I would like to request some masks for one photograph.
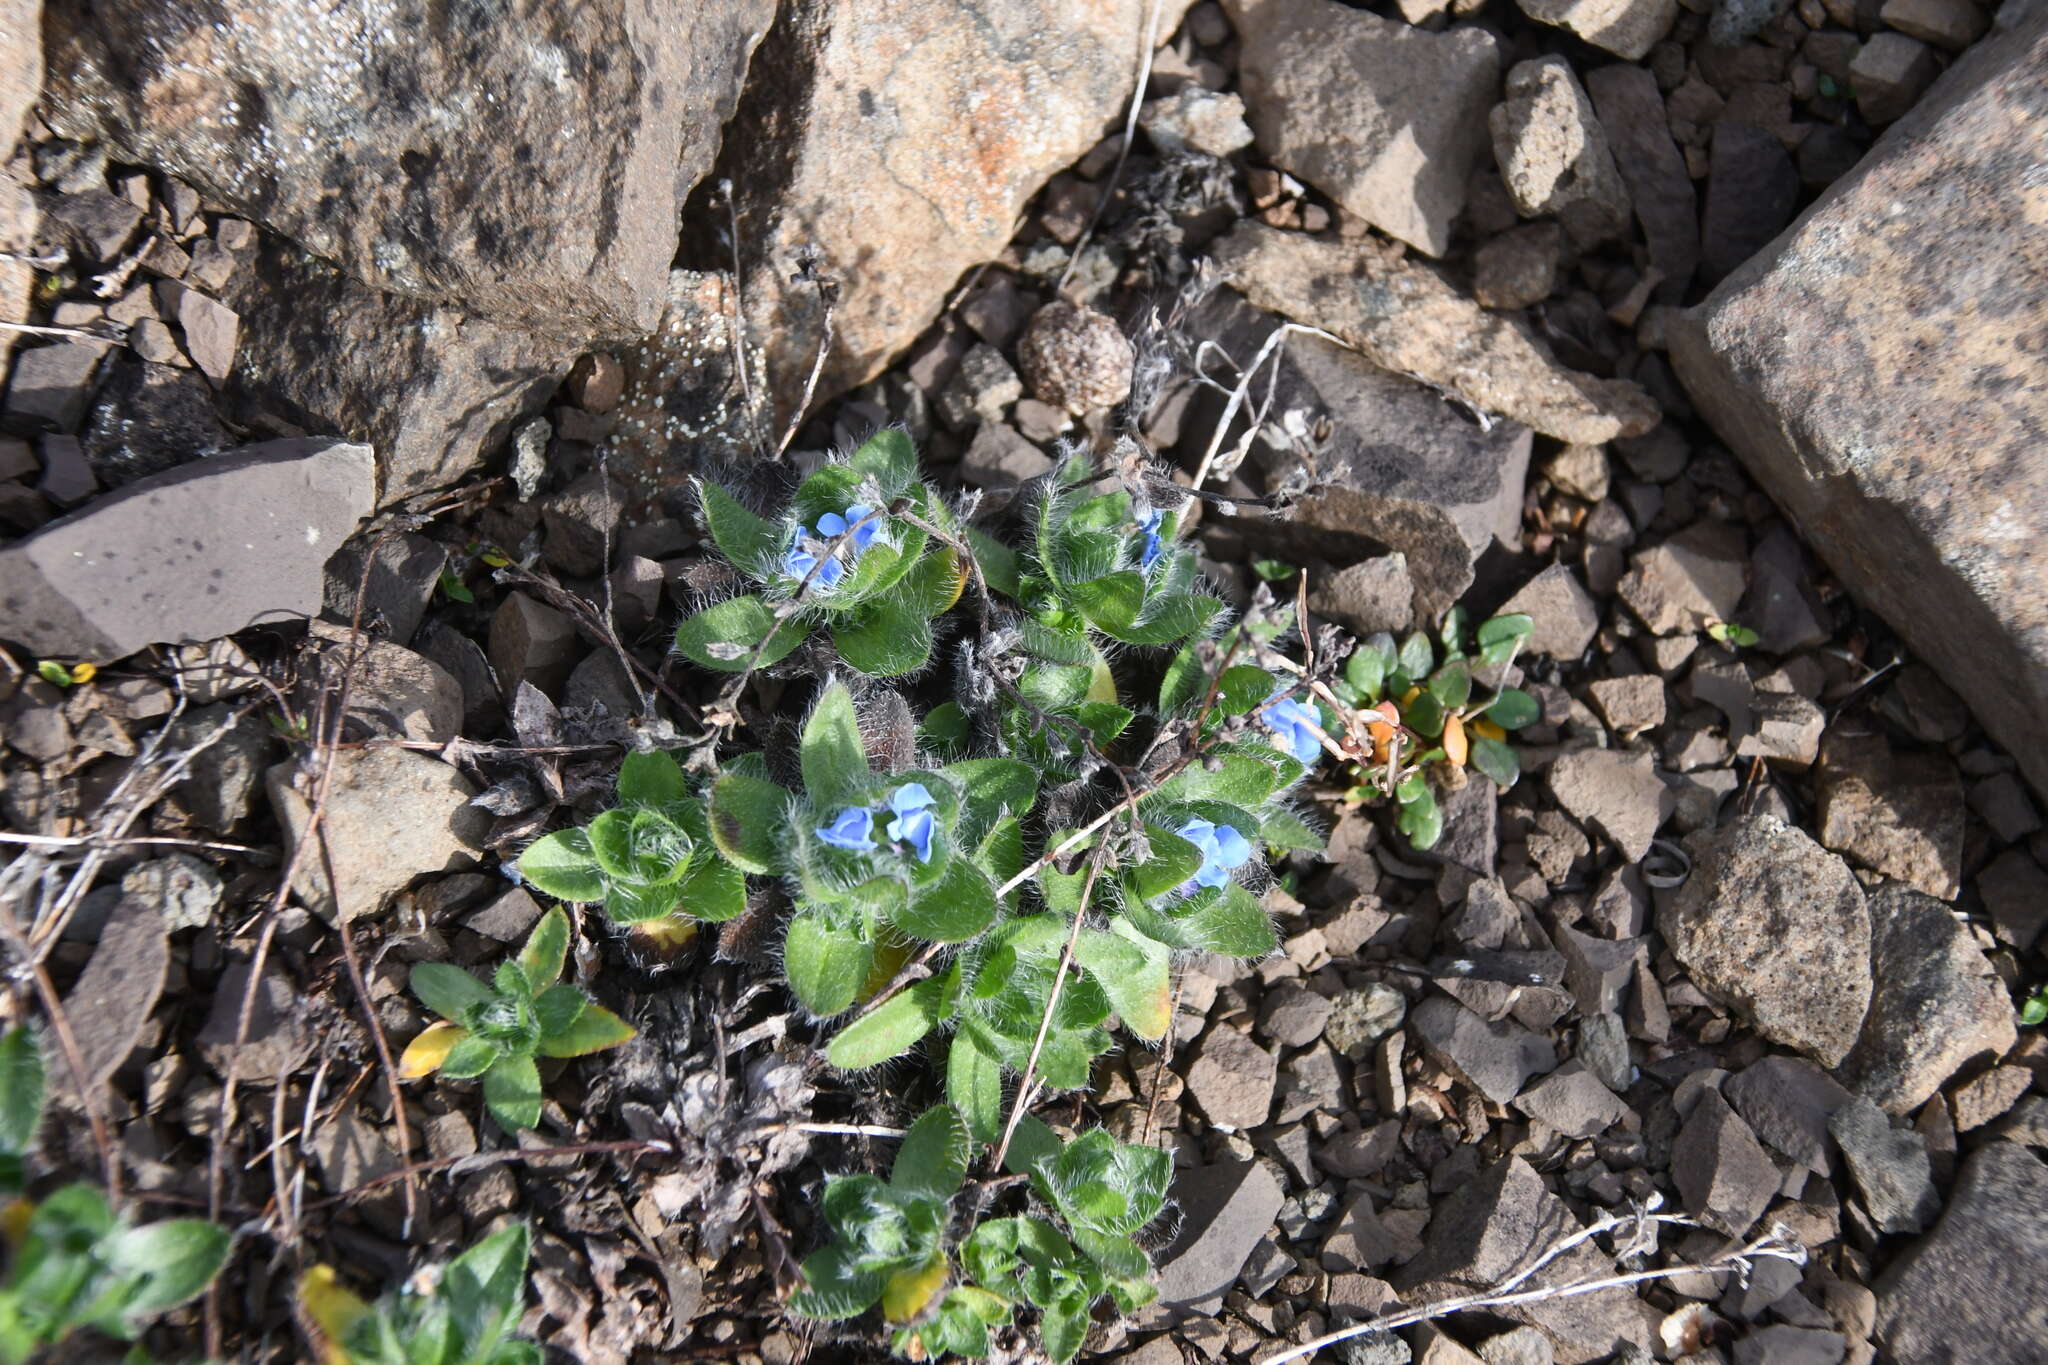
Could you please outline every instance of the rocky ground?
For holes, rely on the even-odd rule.
[[[165,1348],[252,1360],[304,1359],[286,1290],[312,1261],[388,1283],[516,1212],[538,1230],[531,1330],[575,1361],[861,1359],[881,1343],[782,1315],[824,1172],[886,1166],[887,1143],[789,1125],[899,1124],[930,1096],[838,1076],[744,933],[657,962],[587,929],[578,976],[641,1031],[624,1051],[550,1075],[543,1130],[508,1143],[462,1085],[393,1086],[387,1058],[428,1023],[403,982],[415,961],[495,961],[544,908],[503,872],[533,836],[604,802],[626,747],[682,740],[713,687],[669,651],[674,622],[722,584],[693,519],[691,472],[765,484],[888,422],[909,428],[938,480],[997,512],[1069,442],[1132,434],[1217,498],[1196,530],[1210,577],[1233,600],[1304,571],[1313,612],[1358,635],[1507,609],[1537,623],[1523,670],[1543,709],[1511,791],[1475,779],[1447,792],[1444,843],[1419,854],[1325,769],[1329,859],[1291,864],[1269,896],[1286,951],[1260,963],[1188,962],[1168,1048],[1110,1057],[1090,1102],[1119,1133],[1164,1132],[1182,1171],[1154,1309],[1096,1332],[1088,1351],[1145,1363],[1263,1359],[1383,1308],[1488,1286],[1564,1229],[1655,1197],[1701,1221],[1628,1267],[1706,1262],[1780,1224],[1809,1256],[1454,1318],[1332,1350],[1371,1363],[2029,1361],[2048,1332],[2048,1044],[2016,1009],[2048,976],[2043,531],[2042,209],[2048,9],[1968,0],[1466,0],[912,4],[720,0],[658,30],[633,5],[438,28],[422,4],[279,7],[218,29],[182,0],[89,15],[0,4],[0,120],[24,130],[0,194],[8,378],[0,421],[1,938],[48,974],[93,1085],[44,1136],[49,1161],[165,1209],[213,1208],[243,1233],[220,1293],[163,1332]],[[763,681],[744,707],[753,726],[802,707],[804,686]],[[1160,38],[1130,141],[1120,130],[1149,16]],[[1613,1270],[1594,1242],[1545,1277]],[[32,972],[10,971],[8,1007],[34,1014]]]

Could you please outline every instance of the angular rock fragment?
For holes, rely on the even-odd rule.
[[[1576,243],[1589,245],[1611,239],[1628,227],[1630,200],[1590,100],[1563,58],[1553,56],[1522,62],[1508,72],[1504,99],[1489,115],[1495,157],[1511,197],[1524,217],[1556,216]]]
[[[1408,1025],[1418,1043],[1436,1062],[1493,1103],[1505,1104],[1514,1099],[1530,1076],[1548,1073],[1557,1066],[1556,1052],[1548,1040],[1510,1021],[1488,1022],[1453,999],[1434,995],[1414,1009]]]
[[[816,251],[816,272],[837,285],[832,347],[817,392],[822,400],[872,376],[928,326],[968,268],[1000,256],[1022,207],[1051,174],[1088,152],[1129,101],[1148,10],[1145,0],[994,0],[968,8],[926,0],[879,7],[861,0],[819,0],[782,9],[753,57],[751,84],[724,136],[714,176],[731,179],[747,266],[748,335],[762,340],[776,382],[765,396],[777,431],[802,393],[820,335],[823,305],[813,282],[795,277],[800,255]],[[1188,0],[1166,0],[1157,13],[1160,34],[1174,31]],[[728,248],[712,245],[698,267],[729,265]],[[726,211],[701,190],[693,203],[722,223]]]
[[[1524,1091],[1514,1101],[1516,1107],[1568,1137],[1583,1138],[1596,1136],[1622,1120],[1629,1113],[1628,1107],[1581,1062],[1574,1059]]]
[[[1806,1059],[1780,1055],[1765,1056],[1722,1083],[1721,1094],[1764,1143],[1787,1158],[1822,1176],[1831,1174],[1833,1167],[1827,1126],[1830,1116],[1850,1100],[1851,1093]]]
[[[1631,61],[1641,60],[1671,27],[1678,13],[1678,0],[1517,0],[1523,12],[1539,22],[1562,27],[1599,47]]]
[[[2009,995],[1968,930],[1944,904],[1902,886],[1888,885],[1869,900],[1874,988],[1857,1043],[1840,1070],[1845,1081],[1891,1114],[1906,1114],[1925,1101],[1960,1068],[1983,1056],[2002,1056],[2016,1042],[2016,1025]]]
[[[1239,518],[1232,527],[1282,553],[1311,553],[1342,564],[1387,550],[1400,554],[1413,591],[1412,616],[1432,619],[1458,599],[1473,581],[1475,563],[1494,543],[1513,536],[1518,526],[1531,440],[1529,429],[1514,422],[1495,422],[1489,431],[1463,419],[1433,391],[1319,338],[1295,334],[1287,340],[1273,388],[1275,410],[1301,409],[1329,417],[1335,428],[1310,467],[1296,455],[1256,443],[1254,459],[1263,460],[1266,486],[1301,490],[1286,520]],[[1191,320],[1194,334],[1217,340],[1233,355],[1255,355],[1280,322],[1221,290]]]
[[[298,426],[329,429],[374,445],[378,453],[380,505],[452,483],[470,471],[519,418],[537,410],[577,348],[570,339],[522,330],[429,303],[378,293],[278,238],[266,236],[251,265],[234,279],[225,301],[241,319],[235,369],[225,389],[228,411],[242,423],[279,416]]]
[[[267,620],[301,619],[320,610],[324,563],[372,509],[374,470],[370,448],[331,440],[299,439],[263,443],[138,481],[0,551],[0,610],[5,632],[42,655],[116,660],[152,643],[210,640]],[[224,506],[236,509],[232,527],[221,520]]]
[[[1628,751],[1583,748],[1556,759],[1547,775],[1548,785],[1561,806],[1577,820],[1596,826],[1616,844],[1629,864],[1641,861],[1670,807],[1671,797],[1657,773],[1654,753],[1644,748]]]
[[[1173,1242],[1155,1255],[1160,1306],[1171,1319],[1214,1312],[1257,1245],[1271,1230],[1283,1204],[1283,1191],[1266,1167],[1258,1161],[1232,1162],[1178,1171],[1171,1196],[1181,1214],[1180,1229]]]
[[[1876,1226],[1883,1232],[1918,1232],[1935,1218],[1941,1206],[1933,1185],[1926,1140],[1915,1130],[1894,1128],[1883,1111],[1867,1099],[1856,1097],[1830,1117],[1830,1132],[1841,1149],[1849,1171]]]
[[[1730,1236],[1743,1237],[1760,1217],[1783,1183],[1779,1172],[1748,1127],[1716,1090],[1703,1091],[1671,1148],[1672,1173],[1688,1211]]]
[[[1725,120],[1715,124],[1701,227],[1701,266],[1704,279],[1718,282],[1770,242],[1792,218],[1800,198],[1801,182],[1789,152],[1773,132],[1741,122]]]
[[[1893,1360],[1968,1362],[1974,1365],[2028,1365],[2039,1357],[2039,1344],[2048,1338],[2048,1301],[2039,1290],[2048,1274],[2048,1166],[2019,1144],[1992,1141],[1968,1156],[1937,1227],[1898,1256],[1877,1281],[1876,1341]]]
[[[1546,567],[1520,589],[1501,607],[1501,613],[1530,615],[1535,626],[1524,647],[1527,652],[1567,661],[1577,660],[1591,644],[1600,627],[1600,608],[1570,567],[1561,563]]]
[[[2029,457],[2048,418],[2048,399],[2019,358],[2048,322],[2048,294],[2024,249],[2040,213],[2027,177],[2043,159],[2048,113],[2048,12],[2034,11],[1974,46],[1913,111],[1766,254],[1749,262],[1671,329],[1671,360],[1693,399],[1847,587],[1894,626],[1922,659],[1965,695],[1988,730],[2014,753],[2035,788],[2048,792],[2048,637],[2048,541],[2027,531],[2048,522],[2048,478]],[[1859,101],[1868,95],[1862,75],[1850,78]]]
[[[1187,1090],[1211,1124],[1232,1129],[1248,1129],[1264,1124],[1270,1109],[1278,1068],[1273,1054],[1255,1044],[1245,1033],[1226,1024],[1213,1027],[1201,1042],[1186,1073]]]
[[[1567,442],[1593,444],[1649,431],[1662,417],[1656,402],[1631,381],[1599,378],[1564,368],[1526,328],[1465,298],[1431,267],[1362,244],[1351,245],[1249,223],[1240,226],[1217,247],[1216,258],[1231,281],[1257,305],[1329,331],[1380,367],[1450,389],[1472,403]]]
[[[304,905],[329,922],[371,913],[420,874],[470,867],[488,834],[492,817],[468,804],[477,793],[475,786],[453,767],[419,752],[395,748],[364,748],[338,751],[320,827],[329,856],[300,858],[292,889]],[[265,777],[273,809],[285,830],[287,852],[307,834],[312,806],[297,784],[298,764],[276,764]],[[330,858],[338,883],[330,889],[324,865]]]
[[[1671,137],[1664,102],[1653,73],[1640,66],[1612,62],[1586,72],[1585,85],[1610,144],[1618,172],[1628,190],[1636,217],[1643,228],[1652,265],[1666,276],[1659,289],[1660,297],[1675,299],[1681,295],[1698,265],[1700,250],[1695,191],[1682,154]]]
[[[1952,761],[1941,751],[1895,753],[1881,733],[1859,733],[1837,725],[1822,741],[1819,777],[1819,837],[1822,845],[1937,898],[1952,901],[1959,892],[1965,811],[1960,780]]]
[[[1492,1287],[1580,1227],[1567,1205],[1545,1188],[1541,1177],[1519,1156],[1500,1160],[1451,1194],[1434,1212],[1420,1254],[1390,1277],[1407,1302],[1422,1302]],[[1607,1359],[1629,1342],[1646,1348],[1653,1340],[1658,1313],[1624,1288],[1568,1298],[1541,1300],[1500,1310],[1507,1319],[1539,1328],[1553,1340],[1559,1365],[1578,1365]],[[1612,1274],[1612,1260],[1588,1242],[1549,1263],[1526,1282],[1531,1288]]]
[[[1855,1043],[1872,995],[1871,916],[1863,893],[1846,866],[1798,830],[1761,811],[1685,841],[1694,865],[1685,886],[1658,911],[1658,928],[1681,963],[1701,986],[1731,1001],[1763,1036],[1803,1051],[1830,1068],[1839,1063]]]
[[[1243,42],[1240,63],[1247,104],[1260,149],[1273,163],[1326,193],[1354,214],[1434,257],[1449,248],[1452,221],[1463,207],[1467,178],[1486,142],[1486,119],[1499,75],[1499,41],[1481,28],[1463,25],[1433,33],[1326,0],[1226,0],[1226,8]]]
[[[1696,632],[1715,622],[1732,620],[1746,588],[1747,556],[1740,531],[1728,525],[1703,521],[1636,555],[1618,588],[1619,596],[1655,635]]]

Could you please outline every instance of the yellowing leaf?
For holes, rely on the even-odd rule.
[[[27,1234],[30,1221],[35,1213],[36,1205],[31,1200],[17,1198],[8,1203],[0,1212],[0,1233],[9,1247],[18,1249]]]
[[[658,954],[668,958],[679,955],[695,941],[700,929],[700,922],[682,913],[671,913],[660,918],[640,922],[634,925],[632,935]]]
[[[1463,721],[1454,713],[1445,718],[1441,742],[1447,760],[1454,766],[1462,767],[1466,764],[1469,752],[1467,738]]]
[[[918,1316],[933,1299],[948,1277],[949,1265],[945,1255],[936,1255],[923,1266],[900,1271],[891,1276],[885,1287],[882,1301],[886,1322],[905,1323]]]
[[[300,1279],[297,1294],[297,1306],[316,1332],[322,1365],[348,1365],[350,1358],[343,1344],[351,1330],[369,1310],[364,1301],[340,1283],[332,1267],[322,1264],[311,1268]]]
[[[1505,743],[1507,737],[1507,731],[1494,721],[1482,717],[1472,721],[1469,727],[1473,734]]]
[[[1117,704],[1118,696],[1114,677],[1106,661],[1098,655],[1092,667],[1090,686],[1086,697],[1088,701]]]
[[[81,662],[71,667],[70,671],[73,682],[81,684],[89,682],[96,676],[97,670],[96,665],[90,662]]]
[[[435,1022],[413,1039],[402,1056],[399,1071],[401,1079],[417,1079],[431,1074],[440,1069],[454,1046],[468,1036],[468,1031],[459,1025],[444,1020]]]

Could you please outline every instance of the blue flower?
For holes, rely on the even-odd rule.
[[[910,842],[920,863],[929,863],[935,823],[931,810],[935,800],[922,784],[913,782],[899,787],[889,798],[889,807],[894,816],[887,828],[888,837],[893,840]]]
[[[1209,888],[1224,886],[1230,879],[1229,873],[1244,864],[1250,858],[1251,846],[1244,836],[1233,827],[1197,817],[1191,819],[1175,832],[1201,850],[1202,862],[1190,881],[1182,887],[1183,892],[1194,886]]]
[[[1320,728],[1320,718],[1312,707],[1291,698],[1284,698],[1273,702],[1260,713],[1260,718],[1280,739],[1283,747],[1304,765],[1312,765],[1321,753],[1321,742],[1316,731]]]
[[[877,518],[863,522],[875,510],[867,504],[855,503],[848,506],[843,516],[827,513],[819,518],[818,529],[821,536],[836,536],[845,532],[849,526],[855,527],[850,540],[852,556],[856,558],[870,546],[883,533],[885,518]]]
[[[1144,546],[1141,556],[1141,567],[1149,569],[1160,556],[1163,548],[1159,528],[1163,520],[1163,511],[1153,507],[1137,518],[1136,525],[1145,537]]]
[[[806,528],[799,527],[783,562],[783,570],[789,577],[802,581],[820,562],[819,555],[806,548],[804,543],[812,538]],[[844,567],[836,556],[826,560],[811,580],[821,587],[832,587],[845,573]]]
[[[866,808],[842,808],[828,825],[816,829],[815,833],[821,841],[831,846],[855,852],[872,852],[878,847],[873,837],[874,814]]]
[[[784,573],[801,581],[820,562],[820,554],[809,546],[816,545],[819,549],[847,532],[850,526],[856,527],[846,545],[829,557],[817,572],[814,580],[819,586],[829,588],[844,577],[847,563],[857,559],[883,532],[882,518],[861,523],[874,511],[868,504],[854,503],[843,513],[828,512],[821,515],[813,528],[800,525],[795,529],[783,563]]]

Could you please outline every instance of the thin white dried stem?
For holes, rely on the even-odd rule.
[[[1031,1103],[1035,1070],[1057,1009],[1068,973],[1073,963],[1078,941],[1095,885],[1101,873],[1108,843],[1097,846],[1089,861],[1072,922],[1033,1045],[1020,1081],[1018,1092],[990,1167],[1000,1173],[1015,1130]]]
[[[1297,333],[1315,336],[1341,346],[1345,344],[1341,339],[1319,328],[1286,321],[1269,334],[1248,366],[1242,368],[1214,430],[1209,444],[1196,468],[1190,487],[1200,491],[1209,477],[1225,438],[1243,405],[1260,370],[1270,364],[1273,368],[1273,381],[1269,382],[1268,407],[1271,401],[1272,383],[1276,383],[1281,350],[1287,336]],[[1241,450],[1247,450],[1261,423],[1254,420],[1239,442]],[[1243,458],[1239,452],[1231,468]]]
[[[1110,175],[1088,224],[1075,243],[1055,286],[1056,295],[1063,292],[1068,280],[1113,200],[1134,141],[1158,42],[1158,29],[1163,8],[1163,0],[1151,0],[1142,44],[1136,82],[1127,111],[1123,140]]]
[[[1746,1276],[1758,1259],[1777,1259],[1804,1265],[1808,1253],[1782,1225],[1774,1225],[1764,1234],[1713,1258],[1654,1269],[1590,1276],[1561,1284],[1522,1289],[1529,1279],[1571,1251],[1602,1235],[1626,1228],[1629,1242],[1619,1253],[1624,1256],[1639,1248],[1648,1231],[1659,1226],[1700,1227],[1696,1220],[1684,1216],[1640,1212],[1623,1215],[1609,1215],[1554,1242],[1525,1267],[1487,1290],[1382,1314],[1262,1359],[1257,1365],[1282,1365],[1308,1358],[1328,1347],[1369,1334],[1386,1332],[1468,1311],[1490,1311],[1580,1296],[1685,1275],[1731,1273]]]

